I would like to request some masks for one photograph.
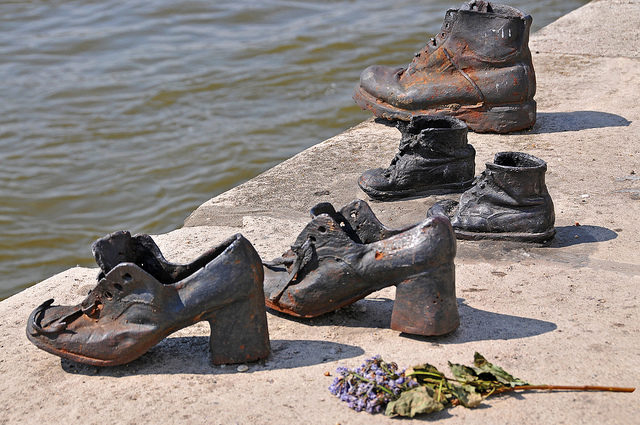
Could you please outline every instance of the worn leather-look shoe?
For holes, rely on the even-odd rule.
[[[455,238],[449,220],[441,210],[432,211],[432,216],[419,224],[403,229],[393,230],[382,226],[365,201],[353,201],[338,212],[328,203],[317,204],[311,211],[312,220],[300,234],[291,249],[280,258],[265,264],[265,298],[267,306],[278,311],[297,317],[315,317],[355,302],[373,292],[392,285],[397,287],[391,322],[392,329],[412,334],[427,335],[442,335],[455,330],[459,324],[455,290],[454,258],[456,250]]]
[[[97,284],[81,304],[74,306],[53,306],[53,300],[48,300],[33,311],[27,322],[27,335],[30,341],[43,350],[74,361],[99,366],[113,366],[127,363],[139,357],[171,333],[200,321],[209,321],[211,328],[210,347],[213,364],[249,362],[267,357],[269,353],[269,340],[263,290],[263,271],[260,258],[251,244],[239,233],[188,264],[180,265],[167,262],[149,235],[132,236],[125,231],[114,233],[98,240],[92,247],[97,262],[101,268]]]
[[[533,99],[536,89],[535,75],[528,43],[532,18],[509,6],[476,0],[471,2],[459,9],[450,9],[446,13],[440,33],[435,37],[418,53],[407,67],[370,66],[363,71],[353,96],[358,105],[373,112],[375,116],[390,119],[409,120],[412,115],[435,114],[447,114],[464,120],[471,130],[478,132],[494,132],[503,133],[530,128],[534,125],[536,118],[536,103]]]
[[[545,184],[546,162],[539,158],[522,152],[500,152],[495,155],[494,161],[486,163],[486,169],[475,181],[472,187],[461,195],[460,201],[440,201],[439,205],[450,215],[453,228],[458,238],[476,240],[485,239],[504,240],[524,242],[544,242],[553,238],[555,234],[554,223],[555,219],[554,206]]]
[[[384,201],[448,193],[461,192],[470,187],[474,179],[475,163],[475,150],[467,141],[468,126],[462,121],[452,117],[424,115],[426,116],[413,116],[409,122],[399,120],[395,122],[402,135],[397,154],[386,169],[378,168],[365,171],[358,180],[359,187],[372,199]]]

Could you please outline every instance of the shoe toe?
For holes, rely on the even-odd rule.
[[[384,173],[385,169],[380,168],[365,171],[359,178],[358,183],[364,192],[370,195],[372,191],[373,192],[378,191],[383,191],[389,189],[389,181],[386,177]]]
[[[29,317],[27,324],[27,333],[32,336],[48,333],[55,333],[55,327],[60,321],[74,312],[78,308],[75,306],[51,306],[53,300],[49,300],[34,310]]]
[[[386,101],[390,100],[398,95],[399,88],[396,74],[404,68],[398,67],[391,67],[378,65],[368,66],[361,74],[360,81],[360,88],[373,96],[379,99]]]

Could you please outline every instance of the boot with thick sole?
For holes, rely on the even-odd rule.
[[[409,120],[413,115],[434,114],[445,114],[464,120],[472,131],[504,133],[531,128],[536,120],[536,103],[533,99],[536,89],[535,75],[528,43],[532,18],[513,7],[476,0],[471,2],[459,9],[450,9],[446,13],[440,33],[436,36],[418,53],[407,67],[370,66],[363,71],[353,96],[358,105],[373,112],[375,116],[388,119]]]
[[[409,122],[395,121],[402,134],[398,152],[387,169],[378,168],[366,171],[359,179],[358,183],[362,190],[372,199],[385,201],[440,194],[461,192],[470,187],[473,181],[475,168],[475,150],[467,141],[468,128],[464,122],[455,118],[443,116],[413,116]]]
[[[554,206],[545,184],[546,162],[535,156],[520,152],[502,152],[496,154],[493,163],[486,163],[486,169],[476,180],[471,188],[461,195],[460,201],[443,201],[439,203],[451,218],[452,225],[458,239],[469,239],[473,240],[488,239],[527,242],[544,242],[552,239],[555,234],[554,221],[555,221]]]

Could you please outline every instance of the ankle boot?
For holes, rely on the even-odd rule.
[[[413,116],[409,122],[395,121],[402,134],[398,152],[387,169],[380,168],[366,171],[359,179],[358,183],[362,190],[373,199],[384,201],[396,199],[460,192],[472,185],[475,167],[475,150],[467,141],[467,127],[465,123],[451,116]]]
[[[173,264],[166,261],[157,246],[148,235],[131,236],[128,232],[116,232],[97,241],[93,246],[94,255],[101,269],[97,284],[82,303],[75,306],[53,306],[53,299],[47,301],[33,311],[27,322],[27,338],[40,349],[67,359],[96,366],[111,366],[125,364],[139,357],[171,333],[203,320],[209,321],[211,329],[210,348],[213,364],[249,362],[267,357],[270,350],[263,290],[263,272],[260,258],[251,244],[240,233],[213,248],[191,263],[183,265]]]
[[[475,0],[459,9],[450,9],[446,13],[440,33],[435,37],[418,53],[407,67],[371,66],[363,71],[353,97],[358,105],[373,112],[375,116],[390,119],[409,120],[412,115],[433,114],[437,113],[454,116],[466,122],[471,130],[478,132],[494,132],[503,133],[530,128],[534,125],[536,117],[536,104],[533,99],[536,87],[534,70],[528,45],[531,17],[510,6]]]
[[[431,218],[405,229],[392,230],[382,226],[365,202],[354,201],[338,212],[328,203],[319,204],[312,209],[312,220],[300,234],[291,249],[281,257],[264,265],[265,277],[265,302],[268,307],[293,316],[309,318],[330,312],[352,303],[382,288],[393,285],[397,286],[391,322],[391,329],[418,335],[443,335],[457,328],[459,321],[455,292],[454,258],[456,247],[455,238],[448,219],[442,210],[433,211]]]
[[[509,240],[527,242],[542,242],[552,239],[555,233],[554,224],[555,219],[553,203],[545,183],[546,162],[536,157],[522,152],[502,152],[495,155],[494,163],[486,163],[486,169],[476,180],[471,188],[462,194],[459,202],[449,201],[441,201],[440,205],[448,212],[457,238],[478,240],[483,239]]]

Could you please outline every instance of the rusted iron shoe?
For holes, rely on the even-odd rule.
[[[461,192],[470,187],[473,181],[475,168],[475,150],[467,141],[468,126],[462,121],[452,117],[423,115],[411,117],[411,121],[396,121],[396,125],[402,133],[399,150],[387,169],[380,168],[366,171],[359,179],[358,184],[366,194],[373,199],[384,201],[439,194]]]
[[[513,7],[481,1],[472,1],[459,9],[450,9],[446,13],[440,33],[430,40],[407,67],[370,66],[363,71],[353,96],[358,105],[373,112],[375,116],[390,119],[409,120],[412,115],[442,113],[463,119],[472,131],[505,133],[532,127],[536,119],[536,103],[533,99],[536,89],[535,75],[528,43],[532,18]]]
[[[485,239],[506,240],[526,242],[544,242],[552,239],[555,234],[554,221],[555,221],[554,206],[545,184],[546,162],[532,155],[520,152],[501,152],[496,154],[493,163],[486,163],[486,169],[476,180],[471,188],[462,194],[459,202],[451,201],[443,201],[439,203],[450,216],[457,238],[476,240]]]
[[[97,284],[81,304],[74,306],[53,306],[53,299],[47,301],[33,311],[27,322],[27,336],[36,346],[55,355],[78,362],[98,366],[113,366],[127,363],[139,357],[171,333],[200,321],[209,321],[211,329],[210,343],[211,359],[214,364],[249,362],[267,357],[270,350],[263,290],[263,272],[260,258],[251,244],[240,234],[235,235],[190,263],[182,265],[167,262],[149,235],[131,236],[127,231],[112,233],[96,241],[92,247],[95,258],[101,269]]]
[[[311,211],[312,220],[300,234],[291,249],[280,258],[265,264],[265,300],[268,307],[293,316],[309,318],[330,312],[352,303],[380,289],[393,285],[397,287],[391,322],[391,329],[417,335],[442,335],[455,330],[459,324],[455,290],[454,258],[456,250],[456,241],[449,220],[441,209],[433,212],[431,217],[420,223],[405,229],[388,229],[379,222],[366,202],[357,200],[337,211],[328,203],[317,204]]]

